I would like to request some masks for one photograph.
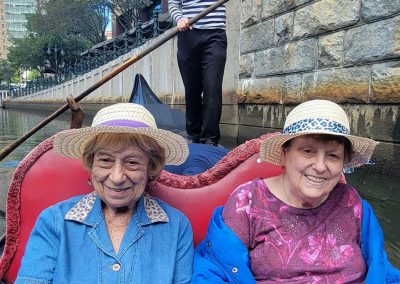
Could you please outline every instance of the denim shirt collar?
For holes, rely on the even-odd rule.
[[[94,225],[98,222],[97,218],[101,212],[101,200],[98,196],[94,191],[89,194],[85,196],[73,207],[65,214],[65,220],[69,220],[78,222],[83,223],[89,225]],[[169,218],[165,211],[162,208],[157,199],[151,196],[147,193],[144,193],[141,198],[137,201],[135,214],[142,225],[147,225],[159,222],[169,222]]]

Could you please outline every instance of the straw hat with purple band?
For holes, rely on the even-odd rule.
[[[183,163],[186,159],[189,152],[186,140],[181,136],[169,131],[157,128],[155,120],[153,116],[147,109],[140,105],[132,103],[119,103],[104,108],[97,112],[92,122],[92,126],[78,129],[72,129],[63,131],[56,134],[53,147],[55,151],[67,157],[82,158],[82,154],[86,144],[91,138],[100,133],[136,133],[145,135],[154,138],[165,150],[166,160],[166,164],[171,165],[178,165]]]
[[[345,167],[353,168],[368,163],[378,142],[367,138],[359,137],[350,135],[350,129],[348,117],[342,108],[335,103],[325,100],[312,100],[303,103],[295,107],[288,115],[282,132],[263,141],[260,145],[260,161],[265,161],[282,166],[281,156],[282,150],[282,145],[287,141],[293,138],[309,134],[326,134],[342,136],[347,138],[351,143],[353,152],[351,160],[345,163]]]

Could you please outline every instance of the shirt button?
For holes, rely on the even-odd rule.
[[[234,267],[233,266],[232,271],[233,273],[237,273],[238,272],[238,268]]]
[[[121,265],[117,263],[113,265],[112,268],[113,271],[119,271],[121,269]]]

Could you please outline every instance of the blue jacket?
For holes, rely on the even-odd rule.
[[[206,238],[197,247],[195,251],[194,270],[194,274],[192,280],[192,284],[201,283],[244,283],[248,284],[255,283],[250,267],[248,251],[242,242],[224,222],[222,218],[223,207],[220,207],[215,210],[211,220]],[[368,203],[363,200],[362,203],[363,209],[361,250],[367,266],[367,273],[365,283],[369,284],[392,283],[400,283],[400,271],[394,268],[390,263],[384,250],[383,234],[377,219]]]
[[[172,283],[189,283],[192,275],[193,251],[193,238],[190,223],[182,213],[163,202],[146,194],[138,200],[135,212],[129,223],[120,246],[118,253],[114,251],[103,216],[101,200],[93,193],[82,197],[75,197],[45,209],[39,216],[29,239],[17,278],[16,283],[33,283],[37,284],[60,283],[155,283],[159,284]]]

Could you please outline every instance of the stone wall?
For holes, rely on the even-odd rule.
[[[375,169],[398,175],[400,174],[400,164],[397,160],[400,154],[400,1],[384,0],[246,0],[242,2],[238,99],[239,114],[238,143],[263,133],[280,130],[287,114],[295,105],[306,100],[317,98],[323,98],[332,100],[343,105],[351,120],[351,131],[356,134],[372,138],[381,142],[373,158],[376,163]]]

